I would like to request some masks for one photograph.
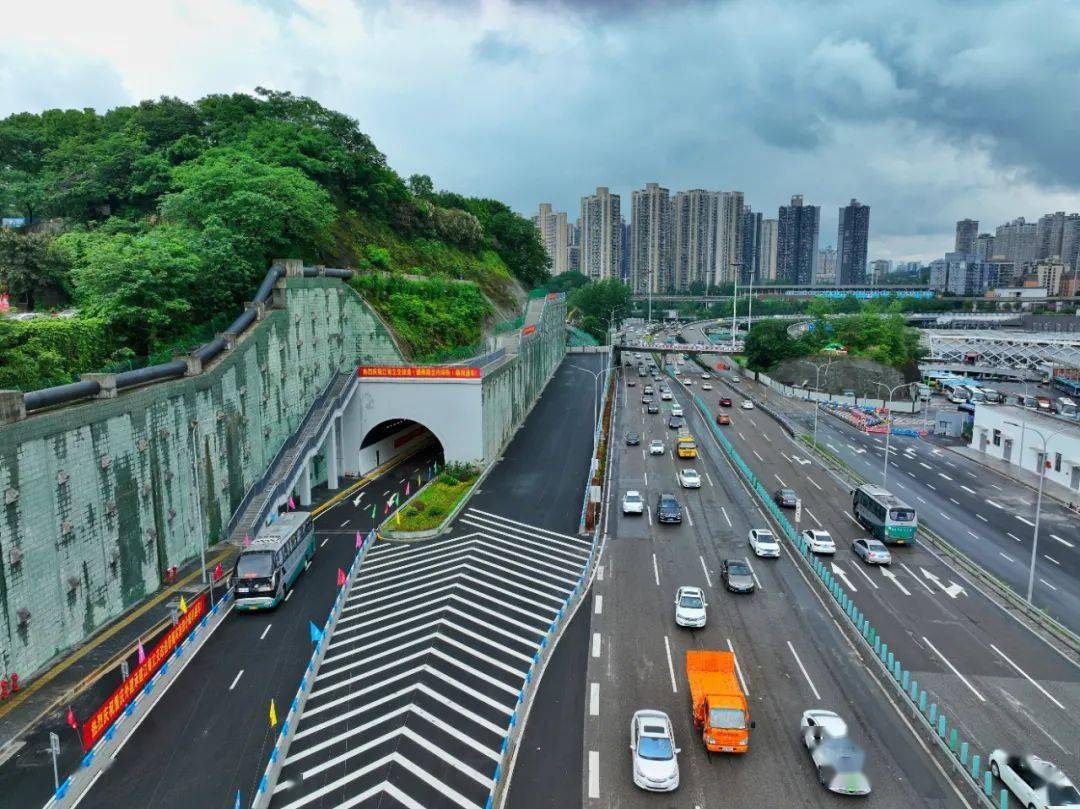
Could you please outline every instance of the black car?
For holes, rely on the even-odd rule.
[[[743,593],[753,592],[755,588],[755,583],[752,572],[748,564],[742,560],[723,560],[721,567],[721,580],[729,591]]]
[[[657,518],[659,523],[664,524],[680,524],[682,521],[682,512],[680,504],[672,494],[661,494],[658,502],[657,511]]]
[[[678,429],[682,428],[686,424],[683,418],[679,416],[671,416],[668,421],[668,427],[672,429]]]
[[[635,432],[628,432],[625,437],[626,445],[631,446],[636,446],[640,444],[640,435]]]
[[[797,508],[798,499],[795,490],[788,488],[780,488],[774,494],[774,500],[781,508]]]
[[[659,405],[654,402],[649,402],[647,406],[647,412],[650,414],[659,414]]]

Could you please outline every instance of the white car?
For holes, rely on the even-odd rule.
[[[994,776],[998,777],[1022,805],[1031,809],[1077,809],[1080,805],[1080,793],[1068,777],[1053,764],[1034,755],[1020,756],[1009,755],[1004,750],[996,749],[990,754],[990,769]]]
[[[675,599],[675,622],[677,626],[692,628],[699,628],[706,625],[706,604],[703,591],[700,587],[684,586],[678,589]]]
[[[805,732],[808,728],[815,727],[821,728],[825,734],[832,738],[843,738],[847,736],[847,727],[845,721],[833,711],[821,709],[811,709],[803,712],[800,722],[800,733],[803,737],[805,743]]]
[[[745,410],[750,410],[754,409],[754,403],[750,400],[742,400],[740,407]]]
[[[701,488],[701,479],[697,471],[691,468],[684,468],[679,471],[679,482],[683,488]]]
[[[673,400],[673,395],[671,391],[667,389],[663,389],[661,392],[661,399],[664,401],[669,401]]]
[[[835,543],[827,531],[816,529],[807,529],[802,532],[802,537],[808,544],[812,553],[821,554],[835,554],[836,550]]]
[[[749,544],[756,556],[763,558],[779,558],[780,554],[780,547],[775,537],[771,531],[767,529],[750,529],[748,536]]]
[[[739,376],[735,375],[730,378],[730,382],[736,384],[740,383],[741,382],[741,378]]]
[[[650,442],[649,449],[649,455],[665,455],[665,447],[662,440],[655,439]]]
[[[682,381],[684,385],[688,386],[692,386],[693,382],[692,378],[687,377],[682,380]]]
[[[804,744],[809,752],[819,781],[830,792],[845,795],[868,795],[871,791],[871,786],[863,771],[865,756],[863,751],[848,738],[846,722],[831,710],[811,709],[803,713],[800,722],[800,731]]]
[[[681,417],[684,415],[681,407],[678,403],[672,406],[671,415]]]
[[[631,724],[630,746],[632,757],[634,784],[642,789],[659,792],[673,792],[679,785],[679,769],[677,755],[682,751],[675,746],[672,723],[664,711],[644,709],[634,713]]]
[[[702,384],[702,390],[705,391],[709,391],[713,390],[713,386],[708,382],[706,382]]]
[[[701,379],[704,380],[709,380],[711,377],[709,373],[705,372],[704,371],[701,375]]]
[[[633,490],[628,490],[625,494],[622,503],[622,510],[624,515],[629,514],[644,514],[644,501],[639,491]]]

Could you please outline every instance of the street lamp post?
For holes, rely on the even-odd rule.
[[[887,470],[889,459],[891,433],[892,431],[891,419],[887,424],[886,441],[885,454],[883,466],[883,480],[882,487],[885,488],[887,484]],[[916,383],[904,383],[890,388],[882,382],[874,382],[876,386],[886,388],[889,392],[889,397],[887,401],[891,401],[895,392]],[[891,410],[890,412],[890,420],[891,418]]]
[[[593,406],[594,416],[593,421],[595,430],[598,418],[599,379],[607,373],[609,366],[605,360],[600,371],[595,372],[583,367],[575,365],[568,365],[568,367],[581,371],[590,375],[594,378],[594,387]]]
[[[1025,423],[1021,424],[1009,420],[1003,423],[1021,428],[1022,434],[1029,428],[1042,440],[1042,452],[1039,465],[1039,480],[1035,512],[1035,520],[1033,530],[1033,544],[1030,563],[1026,599],[1030,606],[1032,601],[1039,532],[1042,494],[1048,455],[1047,448],[1049,440],[1061,434],[1067,430],[1059,430],[1047,436],[1040,430],[1034,427],[1028,428]],[[1023,459],[1021,455],[1021,468]]]
[[[832,360],[831,356],[824,364],[816,363],[806,360],[799,361],[802,364],[808,364],[816,368],[815,379],[815,390],[819,390],[820,378],[820,374],[823,367],[825,370],[827,380],[827,372]],[[817,448],[817,432],[818,422],[819,402],[815,400],[814,427],[813,440],[815,451]]]

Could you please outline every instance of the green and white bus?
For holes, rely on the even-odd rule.
[[[244,549],[238,558],[232,576],[235,589],[235,608],[243,610],[271,609],[281,603],[301,572],[309,566],[316,547],[312,515],[304,510],[282,513],[273,523],[264,527],[250,545]]]
[[[871,484],[864,484],[853,491],[852,509],[856,521],[870,532],[872,536],[887,544],[903,544],[914,545],[916,540],[917,518],[916,511],[893,494],[879,486]]]

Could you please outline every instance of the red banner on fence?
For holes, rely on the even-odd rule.
[[[359,366],[358,375],[362,378],[427,378],[460,379],[481,378],[481,368],[466,366]]]
[[[537,331],[537,327],[534,325],[530,325],[522,328],[522,335],[525,336],[535,333]]]
[[[146,684],[207,612],[207,597],[205,592],[189,604],[186,612],[180,615],[178,622],[168,631],[146,656],[145,660],[137,666],[102,706],[81,725],[81,736],[84,750],[89,750],[113,723],[127,706],[142,690]]]

